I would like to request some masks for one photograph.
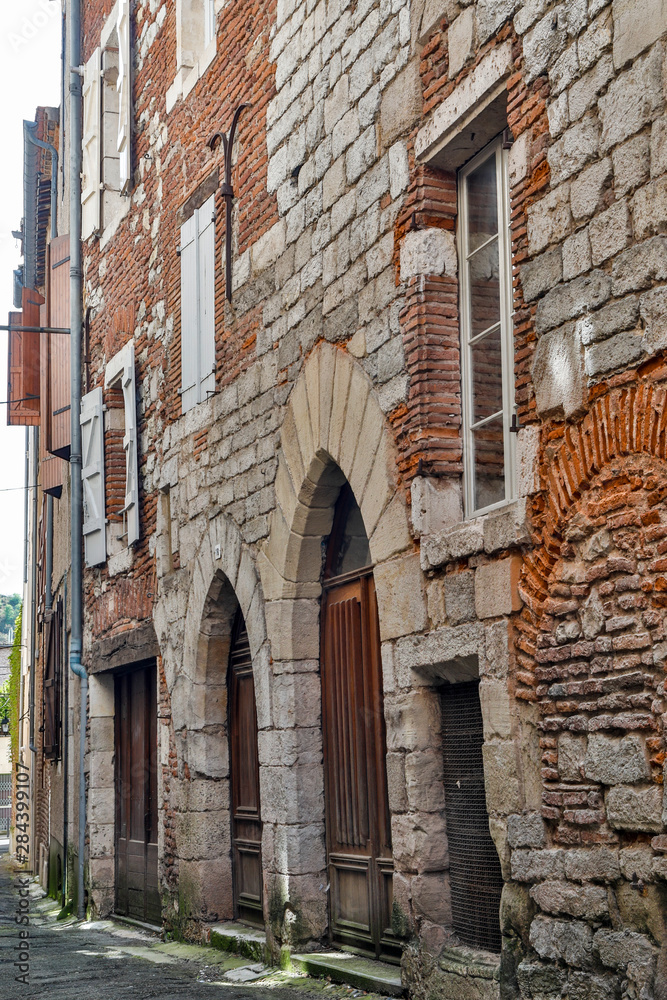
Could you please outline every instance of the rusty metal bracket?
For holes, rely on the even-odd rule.
[[[211,150],[214,150],[218,139],[222,143],[224,154],[224,180],[220,188],[220,192],[225,200],[226,206],[226,224],[225,229],[226,251],[226,265],[225,284],[226,298],[230,303],[232,299],[232,220],[234,193],[231,181],[232,153],[236,130],[241,112],[250,105],[242,102],[237,108],[234,114],[228,136],[223,132],[216,132],[207,140],[207,144]]]

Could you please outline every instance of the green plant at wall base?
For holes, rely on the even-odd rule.
[[[21,657],[22,608],[16,619],[14,641],[9,657],[10,675],[7,683],[8,695],[8,710],[7,714],[9,719],[11,743],[11,754],[12,764],[16,765],[19,753],[19,704]],[[4,713],[0,718],[4,717]]]

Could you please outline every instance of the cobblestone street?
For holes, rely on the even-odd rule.
[[[324,994],[332,1000],[364,996],[370,1000],[380,1000],[375,995],[320,980],[290,974],[258,965],[252,961],[208,948],[173,942],[163,942],[156,936],[110,921],[79,923],[73,919],[57,922],[58,904],[43,895],[38,885],[29,879],[29,953],[27,982],[16,981],[24,972],[19,961],[22,927],[16,921],[20,900],[21,874],[14,871],[6,854],[0,857],[0,950],[2,970],[0,977],[0,1000],[34,1000],[108,1000],[122,998],[173,1000],[179,998],[216,1000],[223,997],[233,1000],[307,1000]]]

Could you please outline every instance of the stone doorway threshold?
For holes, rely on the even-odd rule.
[[[222,951],[235,953],[258,962],[269,963],[269,957],[266,944],[266,935],[264,931],[240,923],[230,922],[225,922],[211,926],[210,933],[210,945]]]
[[[162,927],[121,915],[112,913],[110,919],[115,922],[137,928],[155,935],[162,936]]]
[[[353,986],[364,991],[388,996],[401,997],[406,991],[401,982],[400,967],[346,952],[332,951],[291,955],[291,964],[296,969],[316,977],[329,977],[333,981]]]

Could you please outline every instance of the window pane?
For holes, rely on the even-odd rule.
[[[498,326],[494,331],[471,346],[471,381],[473,397],[473,407],[472,420],[473,424],[502,410],[503,406],[502,381],[501,331]]]
[[[497,240],[477,252],[471,259],[469,264],[470,284],[470,299],[471,337],[476,336],[500,320],[499,250]]]
[[[498,417],[472,432],[475,486],[474,493],[475,510],[505,500],[503,421],[503,416]]]
[[[494,154],[468,176],[468,218],[469,252],[473,251],[498,231],[497,193],[496,182],[496,159]]]

